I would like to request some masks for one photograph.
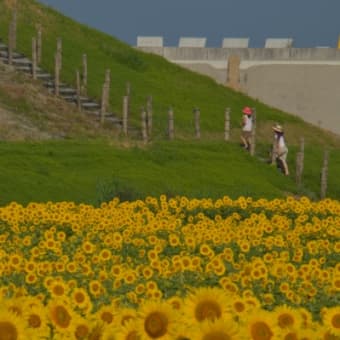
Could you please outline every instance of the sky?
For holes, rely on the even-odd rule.
[[[49,5],[65,15],[91,27],[107,33],[133,46],[137,45],[137,36],[163,36],[163,46],[178,46],[179,37],[207,37],[206,47],[221,47],[223,38],[249,38],[249,47],[264,47],[266,38],[293,38],[293,47],[314,47],[318,46],[337,47],[338,38],[340,33],[340,0],[37,0],[40,2]]]

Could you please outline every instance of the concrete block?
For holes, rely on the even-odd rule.
[[[265,48],[287,48],[292,47],[293,43],[293,39],[291,38],[267,38],[265,42]]]
[[[204,48],[206,45],[206,38],[185,37],[180,37],[179,42],[179,47],[199,47]]]
[[[137,39],[137,47],[163,47],[163,37],[155,36],[154,37],[148,36],[138,36]]]
[[[222,48],[248,48],[249,42],[249,38],[224,38],[222,42]]]

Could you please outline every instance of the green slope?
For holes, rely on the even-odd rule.
[[[326,147],[330,151],[329,187],[328,196],[339,198],[340,179],[336,175],[339,171],[339,138],[302,121],[297,117],[269,107],[242,94],[216,84],[213,80],[170,63],[160,57],[140,52],[108,35],[80,24],[47,7],[34,1],[20,0],[18,9],[17,50],[31,55],[31,38],[36,34],[38,25],[43,29],[43,49],[42,66],[53,74],[53,60],[58,36],[63,38],[63,59],[62,80],[70,84],[75,84],[75,69],[81,69],[83,52],[88,56],[88,94],[99,99],[106,69],[110,69],[112,78],[110,97],[110,108],[120,115],[127,81],[132,87],[130,124],[140,127],[140,110],[149,95],[153,96],[153,143],[147,148],[119,148],[116,142],[96,142],[78,141],[38,143],[0,143],[0,149],[6,166],[0,168],[0,203],[16,200],[21,202],[55,200],[73,200],[93,203],[119,192],[122,196],[134,198],[152,194],[185,194],[189,196],[218,196],[226,194],[235,197],[241,195],[272,197],[287,194],[305,194],[318,199],[323,152]],[[272,138],[271,125],[277,121],[285,126],[290,149],[289,154],[290,178],[283,177],[272,167],[265,163]],[[241,108],[246,105],[257,108],[257,142],[256,157],[252,158],[238,147]],[[305,169],[302,189],[294,185],[295,157],[301,135],[305,138]],[[4,0],[0,0],[0,38],[6,41],[11,12]],[[165,141],[167,128],[167,112],[170,105],[174,108],[176,141],[172,142]],[[231,138],[229,143],[223,143],[224,109],[231,107]],[[193,107],[199,107],[201,111],[201,141],[194,141]]]
[[[241,195],[249,195],[255,197],[269,197],[282,196],[282,191],[293,191],[295,187],[294,183],[269,167],[258,166],[258,161],[245,152],[237,152],[235,145],[215,142],[198,144],[190,142],[159,142],[145,149],[134,147],[128,149],[109,146],[107,143],[67,141],[63,142],[27,143],[0,143],[0,150],[5,166],[0,169],[0,204],[17,201],[24,203],[31,201],[68,200],[79,202],[97,203],[117,195],[124,199],[143,198],[147,195],[160,195],[164,193],[171,196],[181,194],[193,197],[217,197],[227,195],[235,198]]]

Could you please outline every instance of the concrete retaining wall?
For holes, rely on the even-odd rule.
[[[164,47],[160,48],[140,48],[144,51],[160,55],[171,61],[196,72],[206,75],[214,79],[219,83],[226,85],[228,81],[228,61],[231,56],[239,56],[241,61],[239,66],[240,72],[240,89],[247,94],[271,106],[296,115],[311,123],[331,131],[340,135],[340,49],[334,48],[209,48],[193,48]]]
[[[286,112],[295,114],[308,122],[340,135],[340,66],[330,65],[312,65],[282,64],[280,65],[271,65],[253,66],[244,71],[241,76],[241,86],[248,95],[261,101],[273,107],[276,107]]]
[[[241,60],[265,60],[269,61],[280,60],[304,60],[308,61],[315,60],[340,60],[340,49],[334,48],[252,48],[216,48],[194,47],[139,47],[139,49],[143,51],[160,55],[171,61],[184,60],[203,60],[208,61],[227,60],[230,55],[236,55],[240,56]]]

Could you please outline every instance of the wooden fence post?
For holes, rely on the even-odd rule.
[[[255,155],[256,143],[256,127],[257,121],[256,108],[252,108],[252,124],[251,139],[250,152],[251,156],[253,156]]]
[[[141,118],[142,136],[143,142],[146,144],[148,140],[147,125],[147,114],[144,108],[145,107],[142,107],[141,114]]]
[[[12,24],[11,22],[12,28],[12,46],[13,50],[16,50],[17,44],[17,9],[15,8],[13,9],[12,18]]]
[[[147,125],[148,135],[150,138],[152,134],[153,116],[153,99],[151,95],[147,97],[147,105],[146,109],[147,115]]]
[[[105,119],[106,107],[106,99],[107,85],[105,81],[102,87],[101,108],[100,106],[100,120],[101,124],[103,124]]]
[[[39,28],[37,34],[37,43],[36,47],[37,61],[37,65],[39,65],[41,63],[42,59],[42,31],[40,27]]]
[[[323,165],[321,172],[321,184],[320,195],[321,199],[324,199],[326,197],[327,187],[328,168],[329,157],[329,153],[326,149],[324,152],[324,156]]]
[[[174,113],[172,107],[170,107],[168,111],[168,136],[170,140],[173,140],[174,138]]]
[[[123,122],[122,126],[124,135],[127,136],[128,134],[128,96],[124,96],[123,99]]]
[[[224,140],[227,141],[229,140],[230,136],[230,108],[226,108],[225,110],[224,125]]]
[[[55,53],[55,95],[58,96],[59,96],[59,93],[60,77],[59,60],[58,53]]]
[[[102,92],[101,111],[101,124],[103,124],[105,119],[105,114],[107,113],[109,104],[109,97],[110,79],[110,71],[111,70],[107,69],[105,75],[105,80],[103,86]]]
[[[87,59],[87,55],[85,54],[83,54],[82,59],[82,64],[83,68],[82,73],[82,79],[81,92],[85,97],[87,94],[87,86],[88,76]]]
[[[79,112],[81,112],[81,89],[80,74],[79,70],[76,70],[76,87],[77,95],[76,93],[77,99],[77,107]]]
[[[194,117],[195,133],[195,137],[198,139],[200,139],[201,135],[200,126],[200,110],[199,108],[195,108],[194,111]]]
[[[130,116],[131,102],[131,86],[130,82],[127,82],[126,85],[126,95],[128,98],[128,113]]]
[[[299,187],[301,185],[302,181],[302,176],[304,164],[304,139],[305,138],[301,137],[300,142],[300,150],[297,154],[296,161],[296,183]]]
[[[59,72],[61,71],[62,67],[62,38],[59,37],[57,40],[57,50],[58,58]]]
[[[12,65],[13,61],[13,47],[14,43],[13,38],[13,22],[10,22],[9,26],[8,39],[8,64],[11,65]]]
[[[32,76],[34,80],[37,79],[36,70],[37,72],[37,41],[35,37],[33,37],[32,40]]]
[[[111,73],[110,69],[107,69],[105,75],[106,93],[105,103],[107,112],[109,111],[110,96],[111,78]]]

